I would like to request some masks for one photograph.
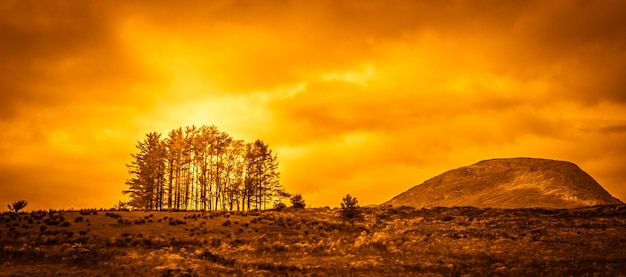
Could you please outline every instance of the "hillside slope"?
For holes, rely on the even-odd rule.
[[[382,205],[424,207],[443,206],[441,207],[464,206],[505,208],[522,208],[535,207],[558,208],[569,208],[608,204],[623,204],[620,200],[613,197],[588,174],[572,163],[568,162],[543,159],[526,158],[489,159],[472,165],[448,171],[408,190],[398,195]]]

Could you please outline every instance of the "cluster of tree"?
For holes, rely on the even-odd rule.
[[[214,126],[188,127],[171,130],[163,140],[160,133],[154,132],[146,134],[145,138],[136,145],[138,152],[131,155],[133,160],[127,167],[132,177],[127,180],[128,189],[123,192],[130,196],[129,205],[136,208],[155,210],[171,209],[182,210],[239,210],[264,209],[287,195],[280,186],[277,157],[264,141],[258,140],[250,143],[234,139],[226,133],[220,131]]]

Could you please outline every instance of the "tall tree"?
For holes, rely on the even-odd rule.
[[[180,193],[180,182],[182,158],[182,154],[184,145],[183,138],[182,128],[178,128],[170,131],[168,134],[168,138],[165,140],[166,150],[167,170],[168,174],[167,178],[168,184],[167,191],[168,189],[168,208],[171,209],[175,208],[180,209],[180,203],[179,199]]]
[[[223,209],[222,197],[225,191],[224,180],[226,176],[223,175],[226,154],[229,149],[229,145],[232,141],[232,137],[224,132],[220,132],[215,135],[213,144],[212,151],[214,158],[214,166],[215,164],[214,177],[215,190],[214,203],[216,211],[221,205]]]
[[[136,208],[154,209],[158,209],[162,208],[165,161],[165,152],[164,147],[160,139],[160,134],[155,132],[147,134],[145,139],[136,145],[138,152],[130,155],[133,159],[131,163],[127,165],[129,172],[132,177],[125,182],[129,188],[123,192],[129,194],[131,198],[130,205]]]
[[[276,155],[273,155],[267,144],[260,140],[257,140],[253,143],[247,145],[246,154],[247,169],[245,183],[245,198],[248,210],[251,209],[251,204],[254,204],[254,209],[263,209],[267,208],[267,204],[273,200],[272,198],[277,192],[282,190],[279,183],[278,163]]]
[[[222,198],[222,201],[224,209],[232,210],[235,208],[239,211],[241,208],[241,203],[240,199],[241,195],[241,190],[243,189],[245,166],[245,143],[241,140],[235,140],[231,141],[227,150],[223,169],[224,183],[224,194]]]
[[[195,156],[195,165],[197,168],[199,197],[200,205],[200,209],[204,210],[211,209],[212,189],[212,162],[211,147],[212,147],[215,135],[218,132],[216,126],[201,126],[199,129],[198,134],[195,138],[194,144]]]

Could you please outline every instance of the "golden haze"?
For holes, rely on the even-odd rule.
[[[290,192],[302,193],[308,204],[315,206],[337,206],[346,193],[354,194],[362,204],[378,204],[445,170],[491,158],[526,156],[572,161],[588,172],[614,196],[626,200],[626,1],[190,1],[182,4],[165,1],[17,1],[0,2],[0,153],[0,203],[27,198],[31,209],[109,207],[122,198],[127,164],[136,142],[150,131],[165,132],[184,125],[214,125],[239,139],[263,139],[279,156],[282,183]]]

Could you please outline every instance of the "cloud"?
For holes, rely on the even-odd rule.
[[[132,83],[145,80],[145,74],[139,72],[120,45],[114,29],[115,15],[113,7],[95,3],[72,1],[53,3],[42,3],[35,1],[8,1],[0,10],[0,34],[4,40],[0,48],[0,61],[3,65],[0,71],[0,82],[3,93],[0,97],[2,107],[0,117],[5,119],[18,116],[21,108],[33,106],[43,107],[81,103],[119,104],[120,101],[129,100],[130,91],[119,93],[120,89],[125,88]]]
[[[283,183],[291,192],[301,192],[312,205],[335,205],[346,192],[356,194],[363,204],[378,203],[448,169],[495,157],[532,156],[574,161],[619,198],[626,199],[623,168],[626,97],[623,73],[626,69],[625,29],[626,7],[623,1],[584,2],[560,1],[270,1],[223,1],[172,3],[165,1],[54,2],[4,1],[0,5],[0,120],[1,182],[7,184],[0,201],[10,201],[29,191],[39,206],[108,206],[118,200],[127,174],[124,167],[135,144],[148,131],[166,132],[178,126],[212,124],[240,139],[262,138],[279,154]],[[54,194],[54,201],[44,198]]]

